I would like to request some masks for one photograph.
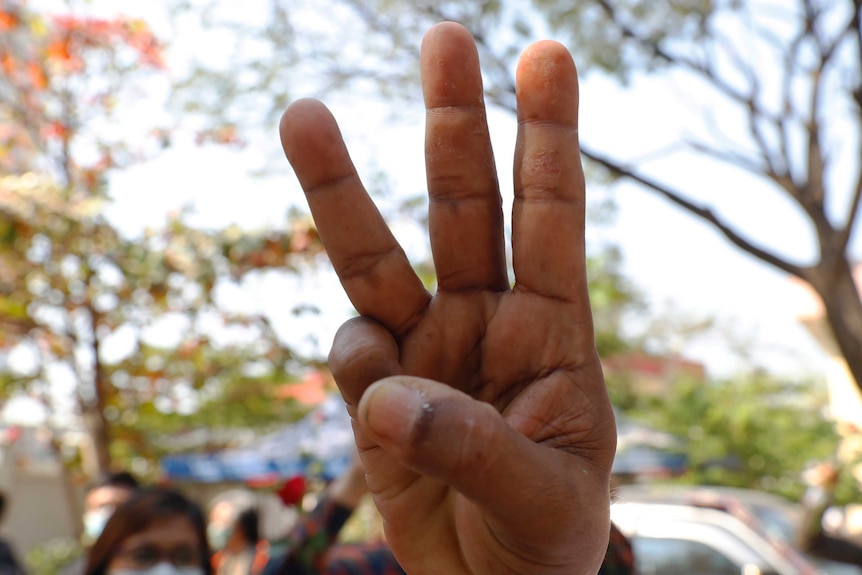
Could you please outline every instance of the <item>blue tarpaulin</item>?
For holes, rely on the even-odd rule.
[[[308,475],[321,475],[327,479],[337,477],[348,467],[353,451],[353,435],[349,417],[340,396],[332,396],[298,422],[262,437],[245,446],[211,453],[195,453],[166,456],[160,461],[165,478],[172,482],[201,482],[205,483],[267,481],[279,481],[299,474]]]

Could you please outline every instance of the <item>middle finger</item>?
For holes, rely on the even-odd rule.
[[[423,40],[421,55],[421,71],[426,111],[426,162],[430,204],[429,221],[431,242],[439,291],[455,291],[486,289],[500,291],[508,289],[502,210],[493,152],[491,147],[483,98],[483,90],[477,50],[470,33],[458,24],[448,22],[432,27]]]

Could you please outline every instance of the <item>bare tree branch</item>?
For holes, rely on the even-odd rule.
[[[857,108],[857,128],[862,130],[862,0],[853,0],[855,8],[853,16],[848,24],[847,31],[853,39],[858,56],[856,61],[859,65],[857,85],[853,95]],[[857,219],[862,197],[862,169],[860,167],[850,206],[845,223],[840,232],[839,245],[843,253],[845,253]]]
[[[767,166],[767,171],[773,179],[786,181],[786,167],[773,157],[772,147],[768,143],[760,122],[763,117],[762,110],[758,104],[761,93],[761,84],[757,74],[747,60],[740,55],[734,44],[722,35],[718,35],[717,40],[724,52],[729,56],[731,61],[740,72],[745,76],[751,88],[744,104],[747,109],[748,125],[749,132]],[[776,118],[771,118],[770,124],[777,126]],[[785,190],[790,191],[785,186]]]
[[[840,232],[839,241],[839,245],[843,253],[845,253],[858,215],[860,204],[862,200],[862,170],[860,168],[857,180],[846,221]]]
[[[739,248],[759,259],[787,273],[808,281],[808,268],[793,264],[773,253],[755,245],[733,229],[724,221],[713,213],[710,209],[696,204],[670,188],[645,176],[639,174],[633,170],[587,148],[581,146],[582,155],[607,169],[613,174],[634,181],[656,192],[678,206],[692,214],[708,222]]]
[[[795,109],[793,101],[793,79],[796,72],[800,49],[805,38],[804,32],[801,32],[791,41],[785,56],[781,90],[781,114],[777,123],[781,153],[787,164],[786,169],[788,175],[794,183],[796,189],[793,195],[800,202],[799,188],[803,185],[799,181],[799,176],[794,172],[791,152],[791,137],[792,124],[795,114]]]
[[[756,161],[749,158],[749,156],[743,153],[724,149],[720,149],[701,141],[694,140],[690,140],[686,142],[691,148],[701,153],[736,167],[739,167],[755,175],[762,175],[766,173],[772,176],[768,167]],[[773,179],[780,184],[774,177]]]
[[[703,63],[692,60],[680,54],[675,54],[665,49],[656,41],[640,34],[630,25],[623,21],[615,7],[607,0],[598,0],[599,6],[603,8],[608,17],[620,30],[625,37],[634,41],[651,52],[657,57],[669,64],[679,66],[697,74],[709,81],[711,85],[732,100],[744,105],[748,106],[750,97],[735,88],[716,73],[712,66],[707,63]],[[758,114],[766,118],[772,117],[768,111],[756,106]]]
[[[806,171],[805,183],[800,190],[803,207],[809,215],[817,230],[822,247],[828,242],[834,241],[835,229],[827,217],[825,210],[825,184],[824,179],[828,162],[824,150],[823,135],[819,113],[820,111],[826,74],[832,52],[824,52],[824,43],[816,34],[820,12],[812,5],[810,0],[804,0],[806,18],[805,19],[804,33],[815,40],[819,51],[819,62],[809,74],[810,82],[806,129],[807,135],[806,142],[807,146]]]
[[[689,141],[688,144],[691,148],[705,155],[726,163],[735,167],[739,167],[756,176],[766,176],[783,190],[792,196],[794,196],[796,192],[794,185],[786,173],[779,173],[772,170],[770,165],[763,165],[750,159],[743,153],[717,148],[703,142],[695,141]]]

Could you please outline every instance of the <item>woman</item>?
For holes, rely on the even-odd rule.
[[[90,550],[85,575],[212,575],[209,550],[206,537],[206,524],[200,508],[177,491],[163,488],[149,488],[141,491],[117,509]]]

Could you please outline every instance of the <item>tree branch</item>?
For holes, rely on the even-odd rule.
[[[734,88],[717,74],[711,65],[697,62],[665,50],[655,41],[640,34],[631,26],[622,20],[616,8],[607,0],[598,0],[598,4],[602,7],[610,20],[619,26],[624,35],[646,48],[669,64],[680,66],[701,76],[712,86],[745,109],[747,113],[749,132],[768,167],[770,177],[777,182],[794,198],[799,199],[798,186],[794,185],[794,178],[789,166],[789,139],[786,133],[786,122],[792,114],[789,104],[789,78],[787,82],[788,87],[785,92],[788,96],[784,98],[785,112],[779,115],[774,114],[762,107],[758,101],[760,89],[756,74],[740,54],[722,37],[718,36],[716,40],[728,54],[731,61],[749,82],[751,88],[746,94]],[[761,119],[772,125],[780,135],[781,156],[786,160],[781,163],[775,158],[760,124]],[[795,42],[802,41],[800,36]],[[795,46],[791,52],[797,51]]]
[[[718,149],[703,142],[693,141],[689,141],[688,144],[691,148],[702,154],[706,155],[735,167],[739,167],[752,174],[758,176],[766,176],[791,196],[795,196],[796,190],[793,183],[785,173],[779,173],[774,170],[768,160],[764,160],[767,165],[763,165],[750,159],[746,154],[727,150]]]
[[[836,241],[836,231],[825,212],[826,193],[824,180],[828,162],[824,150],[822,129],[819,115],[823,94],[823,85],[830,59],[833,53],[826,48],[823,40],[816,33],[820,13],[809,0],[805,0],[805,25],[803,33],[812,38],[819,51],[819,60],[816,67],[809,73],[810,81],[807,121],[805,126],[807,150],[805,184],[800,188],[802,204],[815,226],[821,243],[821,250],[832,250]]]
[[[853,38],[856,45],[859,80],[856,88],[852,94],[857,106],[857,129],[862,130],[862,0],[853,0],[855,7],[854,13],[848,25],[847,31]],[[862,168],[860,168],[846,221],[840,232],[839,243],[842,253],[846,252],[857,218],[862,198]]]
[[[736,167],[740,167],[753,174],[758,175],[768,174],[772,176],[769,167],[749,158],[745,153],[726,150],[716,148],[704,142],[695,140],[688,140],[687,145],[698,152],[699,152]]]
[[[862,169],[860,169],[847,218],[845,225],[841,229],[839,239],[839,243],[842,253],[845,253],[857,219],[860,205],[862,201]]]
[[[640,34],[631,26],[622,20],[616,8],[607,0],[598,0],[599,6],[603,9],[610,20],[618,27],[625,37],[630,39],[650,51],[657,57],[669,64],[679,66],[697,74],[708,80],[711,85],[733,101],[748,106],[750,97],[736,89],[717,75],[711,66],[687,58],[679,54],[675,54],[666,50],[656,41]],[[768,112],[756,106],[759,115],[769,118]]]
[[[791,122],[794,118],[795,110],[792,97],[792,82],[796,69],[799,51],[805,36],[804,31],[792,39],[785,55],[781,89],[781,114],[777,121],[777,127],[782,157],[785,159],[787,176],[794,182],[794,198],[801,202],[800,189],[802,185],[794,172],[791,151]]]
[[[692,214],[708,222],[725,236],[728,240],[747,253],[787,273],[808,281],[808,273],[807,268],[793,264],[775,254],[755,245],[743,237],[717,216],[710,209],[697,205],[666,186],[638,173],[633,170],[589,149],[582,146],[581,151],[582,155],[604,167],[614,175],[629,179],[656,192],[668,200]]]

